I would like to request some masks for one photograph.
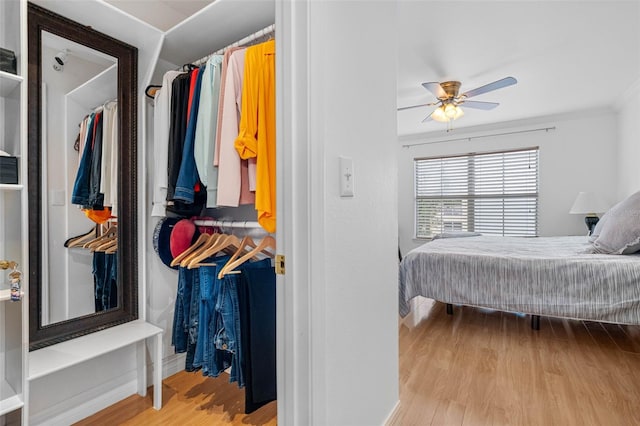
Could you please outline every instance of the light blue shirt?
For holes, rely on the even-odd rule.
[[[214,55],[207,61],[201,84],[200,99],[194,145],[194,156],[200,180],[207,187],[207,208],[216,207],[218,169],[213,165],[216,142],[216,135],[220,89],[221,72],[223,55]]]

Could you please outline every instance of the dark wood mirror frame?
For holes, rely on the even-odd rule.
[[[137,221],[137,150],[136,146],[137,122],[137,49],[122,42],[35,5],[28,3],[28,151],[29,235],[29,307],[30,351],[137,319],[138,315]],[[40,286],[43,267],[42,255],[43,251],[41,233],[42,221],[42,116],[41,43],[42,31],[48,32],[112,56],[118,60],[119,161],[118,168],[118,240],[117,269],[119,289],[117,308],[43,326],[41,321],[42,301]]]

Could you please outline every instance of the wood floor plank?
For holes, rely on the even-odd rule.
[[[413,359],[413,363],[404,366],[399,413],[389,425],[444,424],[450,406],[456,409],[450,413],[464,413],[460,424],[458,415],[451,415],[451,424],[476,425],[640,425],[640,411],[636,408],[640,399],[640,326],[613,326],[565,319],[541,318],[541,330],[535,331],[530,328],[530,317],[509,313],[498,313],[465,307],[455,307],[453,320],[444,313],[444,305],[433,308],[440,311],[442,318],[432,315],[418,326],[429,330],[429,340],[421,345],[405,340],[420,335],[416,332],[402,335],[400,343],[401,358],[416,347],[425,355]]]
[[[541,330],[531,330],[529,316],[495,312],[456,306],[453,317],[446,314],[444,303],[421,304],[420,317],[410,324],[403,322],[399,334],[400,404],[389,425],[411,426],[438,425],[570,425],[640,425],[640,326],[620,326],[563,319],[541,318]],[[229,383],[226,376],[215,379],[205,378],[196,374],[183,372],[163,380],[164,406],[159,412],[152,409],[151,391],[146,398],[133,396],[77,424],[81,425],[276,425],[276,402],[272,403],[249,415],[244,415],[244,391]]]
[[[275,401],[250,414],[244,414],[244,389],[238,388],[236,384],[228,382],[230,376],[223,374],[217,378],[204,377],[199,373],[188,373],[184,371],[163,380],[163,408],[157,412],[153,407],[152,397],[153,389],[149,389],[146,397],[134,395],[76,424],[80,426],[124,425],[131,426],[170,425],[277,425],[277,405]]]

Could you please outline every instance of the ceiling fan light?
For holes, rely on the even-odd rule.
[[[455,109],[455,114],[453,118],[453,120],[455,120],[463,116],[464,114],[464,112],[460,107],[456,106]]]
[[[436,121],[443,122],[449,122],[450,120],[445,113],[445,109],[442,105],[434,110],[431,116],[432,119]]]
[[[445,106],[444,107],[444,113],[447,117],[449,119],[455,119],[456,113],[456,106],[450,103]]]

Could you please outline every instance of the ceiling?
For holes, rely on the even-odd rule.
[[[514,76],[519,81],[516,85],[474,97],[473,100],[499,102],[500,106],[490,111],[463,108],[466,114],[454,122],[454,129],[594,108],[616,108],[624,105],[624,97],[632,85],[640,83],[640,1],[409,1],[399,0],[397,107],[432,102],[436,98],[421,86],[421,82],[455,80],[462,81],[461,93],[507,76]],[[403,135],[446,130],[447,124],[435,121],[420,123],[432,110],[433,106],[398,112],[398,134]]]
[[[516,85],[478,96],[474,100],[501,103],[495,110],[487,111],[464,108],[466,115],[453,123],[455,129],[596,108],[618,108],[624,106],[625,94],[636,84],[640,84],[640,2],[636,0],[533,1],[521,0],[473,0],[469,1],[443,0],[422,1],[398,0],[398,43],[397,106],[404,106],[432,102],[436,98],[421,86],[422,82],[455,80],[462,81],[461,93],[507,76],[513,76],[519,81]],[[165,32],[214,0],[103,0]],[[420,123],[434,108],[425,107],[398,112],[398,135],[446,131],[447,124],[432,121]]]
[[[214,1],[215,0],[104,0],[104,1],[145,22],[157,28],[162,31],[167,31],[190,16]]]

